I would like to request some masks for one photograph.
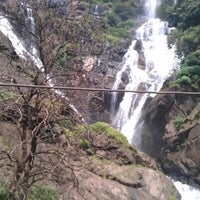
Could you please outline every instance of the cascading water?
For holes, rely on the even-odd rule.
[[[164,81],[171,75],[173,71],[178,65],[174,46],[170,50],[167,45],[167,34],[169,30],[166,22],[160,21],[160,19],[154,18],[155,12],[156,4],[155,0],[151,0],[153,1],[148,1],[147,7],[150,9],[149,20],[144,24],[137,30],[137,40],[133,41],[130,47],[125,56],[123,66],[120,72],[117,74],[117,78],[113,89],[117,89],[121,81],[121,77],[123,73],[129,73],[128,78],[128,83],[125,88],[127,90],[138,90],[159,91],[162,86]],[[135,131],[137,128],[140,117],[141,111],[147,98],[151,95],[147,94],[139,94],[125,93],[122,101],[120,104],[119,109],[115,116],[113,120],[113,125],[118,129],[126,136],[130,143],[132,143],[138,147],[139,147],[139,137]],[[115,105],[116,98],[116,94],[114,94],[113,101],[113,105]]]
[[[31,44],[27,45],[27,41],[24,41],[17,36],[12,25],[10,23],[7,17],[0,12],[0,32],[1,32],[6,36],[7,36],[19,57],[27,61],[33,62],[33,65],[37,67],[42,72],[44,72],[44,69],[43,64],[39,56],[39,53],[36,47],[35,40],[34,42],[33,35],[35,35],[35,22],[32,10],[29,6],[22,3],[21,5],[26,9],[27,15],[27,19],[29,22],[29,26],[30,24],[29,30],[27,30],[30,34],[31,39],[30,39],[29,43]],[[80,119],[84,120],[81,115],[75,107],[74,105],[70,104],[68,105],[79,115]],[[49,75],[46,75],[46,79],[48,80],[48,84],[53,87],[54,86]],[[62,92],[58,90],[54,90],[56,94],[57,94],[67,99],[63,94]],[[25,47],[29,46],[29,48],[28,49]]]
[[[169,48],[167,44],[167,35],[170,30],[167,23],[155,17],[155,13],[158,2],[157,0],[147,0],[146,3],[148,21],[141,26],[137,31],[136,38],[132,43],[124,57],[121,70],[117,74],[113,89],[117,89],[122,84],[126,85],[124,90],[131,90],[158,91],[162,88],[163,83],[179,66],[179,61],[176,56],[174,47]],[[125,93],[116,113],[117,94],[113,92],[112,105],[112,123],[114,127],[122,132],[127,137],[128,141],[138,148],[140,149],[140,130],[143,124],[140,119],[143,107],[148,96],[152,97],[155,95],[145,94],[139,94]],[[200,191],[189,188],[191,187],[180,182],[176,181],[175,183],[184,200],[188,197],[188,193],[191,193],[190,200],[200,200]],[[194,190],[198,195],[194,194]],[[129,79],[125,81],[124,79]]]
[[[15,50],[19,57],[20,57],[25,60],[27,60],[28,57],[34,64],[34,65],[38,67],[38,69],[41,69],[43,65],[40,59],[37,54],[37,50],[33,47],[31,47],[35,49],[30,52],[28,51],[27,50],[22,40],[21,41],[17,35],[16,35],[12,26],[9,21],[4,15],[0,13],[0,30],[4,35],[8,37],[12,44]]]

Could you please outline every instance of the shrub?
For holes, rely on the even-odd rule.
[[[177,85],[185,84],[191,86],[192,88],[199,89],[200,87],[200,66],[186,66],[185,68],[184,64],[181,69],[177,74],[176,79],[173,83],[175,85],[179,84]]]
[[[32,187],[28,194],[28,196],[27,200],[37,200],[35,199],[40,200],[59,200],[59,196],[57,192],[49,188],[43,187]]]
[[[127,38],[130,36],[130,33],[128,29],[120,28],[113,28],[115,27],[111,28],[111,31],[112,35],[116,37]]]
[[[173,122],[176,129],[176,130],[180,130],[179,129],[184,122],[185,118],[183,115],[177,115],[179,116],[175,116],[173,119]]]
[[[198,75],[200,78],[200,66],[183,66],[177,74],[177,78],[179,78],[185,75],[186,76],[193,77],[191,76]]]
[[[91,148],[90,147],[90,142],[88,140],[84,139],[80,139],[79,142],[79,147],[84,150]]]
[[[59,200],[59,196],[57,192],[49,188],[45,187],[32,187],[28,193],[28,195],[27,200]],[[8,193],[9,195],[8,185],[3,183],[1,183],[0,186],[0,200],[8,200]]]
[[[134,16],[134,10],[132,6],[131,6],[129,2],[120,2],[116,3],[114,7],[114,12],[122,19],[120,20],[125,20],[129,19],[129,18]]]
[[[6,100],[12,97],[14,95],[12,93],[1,87],[0,88],[0,101]]]
[[[192,83],[192,82],[191,78],[185,75],[175,81],[175,83],[176,83],[180,85],[180,84],[184,84],[191,85]]]
[[[0,199],[3,200],[8,200],[8,191],[9,193],[7,185],[5,183],[1,183],[0,186]]]
[[[185,57],[194,51],[198,50],[200,47],[200,24],[199,26],[193,27],[190,28],[183,32],[179,32],[181,33],[179,37],[177,46],[179,54],[180,54],[181,51]]]
[[[108,138],[114,139],[117,143],[122,145],[127,146],[129,145],[127,139],[123,134],[116,130],[108,124],[103,122],[98,122],[90,126],[90,129],[96,133],[96,134],[100,134],[104,133],[106,134]]]
[[[120,21],[120,20],[115,13],[111,12],[108,12],[107,15],[107,23],[111,26],[116,26]]]
[[[184,59],[183,66],[198,66],[196,65],[200,66],[200,49],[197,50],[191,53]]]

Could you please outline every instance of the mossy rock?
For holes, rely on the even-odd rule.
[[[88,140],[84,139],[80,139],[79,142],[79,146],[80,148],[85,150],[90,148],[90,142]]]
[[[114,141],[121,145],[126,146],[126,147],[130,145],[129,144],[126,137],[121,133],[113,128],[113,127],[108,124],[104,122],[98,122],[94,124],[93,124],[88,127],[82,125],[78,126],[73,130],[65,129],[65,133],[67,137],[73,137],[80,136],[86,133],[87,131],[91,133],[89,134],[96,134],[96,135],[105,133],[106,136],[111,139],[114,139]]]
[[[83,126],[77,126],[74,130],[70,130],[66,129],[65,132],[66,136],[69,139],[82,150],[87,153],[87,155],[99,157],[98,158],[102,162],[107,161],[111,161],[118,164],[134,164],[136,163],[136,159],[137,151],[129,145],[129,144],[125,136],[121,133],[108,124],[103,122],[98,122],[96,123],[91,125],[87,127],[82,125]]]
[[[129,144],[126,137],[121,133],[113,128],[113,127],[106,123],[102,122],[98,122],[90,126],[90,130],[91,130],[97,134],[105,133],[108,138],[114,139],[117,143],[122,145],[125,146],[129,146]]]

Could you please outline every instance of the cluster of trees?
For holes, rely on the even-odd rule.
[[[200,2],[197,0],[178,0],[176,4],[172,1],[162,0],[160,7],[158,9],[158,15],[164,20],[168,21],[170,25],[175,27],[178,29],[173,31],[169,36],[169,43],[176,43],[177,47],[177,52],[179,56],[184,58],[183,59],[181,64],[181,68],[177,75],[177,80],[174,82],[178,84],[183,84],[190,85],[194,89],[199,90],[200,86],[200,45],[200,21],[199,23],[200,15]]]
[[[91,0],[90,2],[95,5],[95,4],[100,5],[103,9],[104,19],[107,30],[107,37],[110,41],[111,42],[119,40],[121,38],[126,38],[130,37],[132,31],[138,24],[137,19],[139,15],[143,15],[144,11],[144,1],[140,0],[133,0],[135,1],[129,0]]]

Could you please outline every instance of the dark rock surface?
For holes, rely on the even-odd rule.
[[[172,94],[170,95],[157,95],[154,99],[150,99],[146,104],[143,114],[144,124],[143,128],[141,132],[142,136],[141,143],[141,148],[142,150],[158,160],[161,165],[161,168],[167,173],[175,174],[180,177],[184,177],[188,180],[191,180],[200,185],[200,169],[199,171],[200,160],[198,155],[200,154],[200,114],[200,105],[198,102],[198,96],[180,95],[176,95]],[[171,90],[175,90],[177,88],[171,88]],[[189,90],[189,87],[184,89]]]

